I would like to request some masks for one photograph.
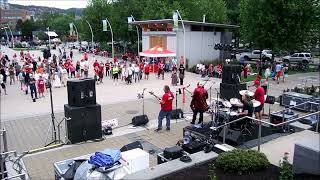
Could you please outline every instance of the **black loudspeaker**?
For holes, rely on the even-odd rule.
[[[241,99],[241,94],[240,96],[239,91],[244,90],[248,89],[247,88],[246,83],[236,84],[232,84],[220,83],[220,92],[221,98],[223,98],[229,100],[232,98],[237,98]]]
[[[96,104],[96,96],[95,83],[94,79],[90,78],[85,78],[87,79],[83,79],[67,81],[68,101],[69,106],[76,106],[80,107],[83,106],[92,105]]]
[[[267,95],[265,102],[265,103],[270,104],[274,104],[275,102],[275,96],[271,96]]]
[[[183,114],[184,114],[182,110],[183,109],[173,109],[171,112],[171,119],[179,119],[184,117]]]
[[[101,116],[101,107],[98,103],[94,105],[90,105],[85,107],[78,107],[66,105],[64,105],[65,117],[70,118],[72,119],[68,120],[67,120],[66,124],[67,132],[67,137],[68,139],[72,144],[84,141],[103,138],[102,137]]]
[[[163,153],[164,157],[164,158],[174,160],[172,159],[176,159],[182,157],[183,153],[183,151],[182,147],[178,146],[172,146],[174,147],[165,148]]]
[[[143,150],[142,144],[138,141],[135,141],[135,142],[128,144],[122,147],[120,150],[122,152],[134,149],[139,148]]]
[[[241,71],[241,66],[239,65],[225,65],[223,66],[222,75],[222,83],[233,84],[238,84],[240,83]]]
[[[226,141],[228,141],[234,144],[239,145],[243,143],[243,137],[241,133],[241,131],[237,131],[229,129],[227,129],[226,132],[225,137]],[[220,138],[223,138],[223,131],[221,131],[219,135]]]
[[[147,115],[141,115],[133,117],[132,122],[133,125],[136,126],[141,126],[147,124],[149,121]]]

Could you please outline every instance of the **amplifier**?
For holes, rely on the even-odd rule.
[[[239,91],[248,89],[247,88],[247,84],[245,83],[236,84],[232,84],[220,83],[220,92],[221,98],[223,98],[229,100],[232,98],[236,98],[241,99],[241,94],[240,96]]]
[[[317,111],[318,107],[316,104],[312,103],[307,103],[304,102],[309,102],[307,101],[313,102],[314,100],[313,96],[299,93],[293,92],[287,92],[283,93],[280,103],[280,105],[285,106],[289,106],[293,104],[297,105],[301,104],[301,105],[294,108],[294,109],[304,111]],[[304,105],[301,103],[305,103]]]

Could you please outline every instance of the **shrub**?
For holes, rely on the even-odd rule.
[[[269,165],[269,161],[268,160],[264,154],[253,150],[244,150],[236,149],[238,150],[228,151],[230,152],[221,153],[218,157],[216,161],[216,166],[226,172],[231,173],[242,175],[243,174],[248,174],[261,170],[265,168]]]

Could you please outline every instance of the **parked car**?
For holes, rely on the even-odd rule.
[[[246,61],[251,60],[260,60],[260,54],[261,52],[261,56],[262,60],[269,61],[273,60],[272,59],[272,51],[270,50],[262,50],[262,52],[259,50],[254,50],[251,52],[243,52],[239,54],[236,55],[236,57],[239,61],[240,58],[244,58]]]
[[[291,55],[285,56],[281,59],[285,63],[291,64],[289,63],[295,63],[299,64],[299,63],[303,65],[308,65],[309,63],[313,63],[313,59],[311,53],[306,53],[300,52],[302,53],[295,53]]]

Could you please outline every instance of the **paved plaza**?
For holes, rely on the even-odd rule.
[[[164,131],[156,134],[152,129],[156,128],[157,118],[160,108],[159,103],[147,92],[152,91],[160,97],[163,93],[162,89],[165,84],[171,85],[170,73],[165,73],[165,80],[157,79],[155,74],[151,74],[149,80],[142,80],[141,82],[130,85],[126,85],[121,81],[117,84],[108,78],[104,79],[104,83],[96,86],[97,102],[102,105],[102,120],[112,119],[116,118],[119,123],[119,127],[115,129],[112,136],[106,136],[105,139],[99,142],[86,142],[74,145],[65,145],[59,148],[43,152],[27,155],[24,159],[27,169],[32,179],[51,179],[54,177],[53,172],[53,163],[59,161],[91,153],[108,148],[120,148],[124,145],[137,140],[141,141],[146,150],[152,150],[156,152],[150,155],[150,166],[156,165],[156,153],[169,146],[173,146],[180,139],[182,139],[182,128],[189,124],[190,114],[186,114],[187,118],[178,121],[172,120],[172,127],[170,132]],[[9,150],[17,150],[19,153],[43,147],[43,146],[51,141],[51,129],[50,100],[49,93],[45,93],[45,98],[40,98],[34,103],[29,95],[27,95],[20,90],[20,86],[17,82],[14,86],[7,84],[7,89],[8,95],[1,95],[1,116],[2,126],[7,130]],[[290,75],[286,83],[277,84],[273,81],[270,81],[268,94],[278,96],[286,89],[301,85],[319,84],[319,77],[318,73],[306,73],[300,74]],[[57,122],[61,121],[64,116],[63,107],[67,102],[67,87],[53,88],[53,100],[55,116]],[[137,98],[138,93],[142,93],[143,88],[147,88],[145,96],[145,112],[148,116],[150,121],[147,127],[140,127],[134,128],[130,125],[132,117],[142,114],[142,100]],[[190,84],[189,90],[192,92],[198,82],[207,82],[198,75],[190,73],[186,73],[185,84]],[[204,87],[208,88],[212,85],[211,93],[213,98],[216,97],[216,89],[219,90],[219,85],[221,79],[211,77]],[[178,95],[178,107],[187,112],[191,111],[189,106],[191,98],[190,94],[186,92],[186,103],[182,104],[182,95]],[[2,50],[12,58],[14,51],[6,48],[2,46]],[[78,60],[84,55],[74,49],[74,60]],[[61,128],[62,140],[65,135],[64,124],[63,122]],[[38,51],[31,51],[36,57],[42,54]],[[211,121],[210,115],[205,115],[205,121]],[[106,61],[104,57],[96,56],[99,61]],[[170,86],[174,93],[180,86],[174,87]],[[92,66],[91,55],[90,53],[89,58]],[[93,77],[93,71],[89,74]]]

